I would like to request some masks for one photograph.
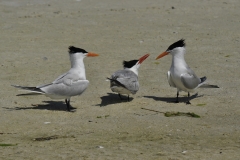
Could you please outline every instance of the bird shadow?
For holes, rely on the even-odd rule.
[[[32,106],[28,107],[16,107],[12,108],[4,107],[3,108],[10,110],[27,110],[32,109],[45,110],[60,111],[67,111],[67,108],[65,103],[60,101],[42,101],[46,104],[32,104]],[[77,108],[75,108],[70,105],[70,110],[71,108],[70,112],[75,112],[75,109]]]
[[[108,95],[100,97],[101,98],[101,102],[100,104],[96,104],[95,106],[99,106],[101,107],[113,104],[125,102],[128,102],[128,100],[127,96],[121,95],[122,99],[121,101],[120,96],[119,98],[118,94],[111,93],[107,93]],[[133,98],[129,97],[129,102],[133,100]]]
[[[149,96],[142,96],[146,98],[151,98],[155,100],[156,101],[162,101],[168,103],[176,103],[176,97],[163,97]],[[179,99],[178,99],[180,103],[183,102],[185,103],[188,99],[189,101],[193,99],[198,97],[202,97],[204,95],[198,95],[198,93],[197,93],[193,95],[192,94],[189,98],[187,97],[179,97]]]

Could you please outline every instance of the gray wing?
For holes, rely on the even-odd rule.
[[[51,83],[58,83],[69,73],[67,72],[61,75],[56,79]]]
[[[70,96],[68,97],[79,95],[81,94],[87,89],[89,82],[88,80],[80,80],[76,81],[70,81],[72,82],[68,84],[64,83],[53,83],[50,85],[42,87],[41,90],[43,90],[46,94],[55,95],[66,96]]]
[[[67,85],[71,84],[72,82],[80,80],[84,80],[85,79],[80,79],[80,78],[77,72],[73,71],[74,70],[69,70],[69,71],[65,73],[60,76],[55,80],[51,83],[55,83],[53,84],[61,83],[65,83]]]
[[[64,77],[69,73],[67,72],[61,75],[51,83],[47,84],[40,85],[35,88],[41,88],[54,84],[62,83],[64,79]]]
[[[113,79],[119,82],[123,86],[134,94],[139,90],[138,76],[133,72],[129,70],[120,70],[116,72],[112,75],[112,79]],[[116,84],[111,83],[111,87],[113,85],[118,85],[115,83]]]
[[[51,83],[49,84],[42,85],[35,87],[37,88],[41,88],[46,87],[50,85],[57,84],[61,84],[61,83],[68,86],[72,86],[73,84],[78,82],[79,81],[83,80],[84,79],[80,79],[78,75],[70,70],[70,71],[67,72],[61,75]]]
[[[73,81],[72,76],[69,76],[69,73],[67,72],[61,75],[51,83],[47,84],[40,85],[35,88],[42,88],[46,87],[50,85],[56,84],[63,83],[67,85],[71,85],[71,84]]]
[[[184,73],[186,74],[181,74],[181,80],[184,86],[189,89],[193,89],[195,88],[200,84],[201,80],[194,74],[190,75],[192,74]]]
[[[51,83],[49,84],[47,84],[47,85],[54,84],[64,83],[66,85],[73,85],[71,84],[80,80],[84,80],[85,79],[80,79],[78,74],[74,72],[71,70],[69,70],[69,71],[61,75]],[[43,86],[38,86],[38,88],[40,88],[46,86],[46,85],[42,85]]]
[[[167,76],[168,82],[171,87],[175,87],[176,89],[176,86],[172,80],[172,79],[170,71],[168,71]]]

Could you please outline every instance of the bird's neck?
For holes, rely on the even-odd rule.
[[[172,65],[177,66],[179,66],[180,63],[182,67],[183,66],[187,66],[184,56],[185,54],[185,49],[181,49],[180,51],[179,49],[177,54],[173,54],[172,59]]]
[[[71,69],[77,71],[79,76],[80,76],[80,79],[86,79],[85,68],[83,60],[83,58],[78,58],[70,57],[71,65]]]
[[[130,70],[136,74],[137,76],[138,74],[138,68],[140,68],[136,65],[131,68],[128,69]]]

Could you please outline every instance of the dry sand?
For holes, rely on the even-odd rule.
[[[221,0],[181,0],[177,1],[157,0],[131,0],[125,1],[101,0],[11,0],[0,0],[0,56],[1,77],[0,106],[0,159],[125,159],[154,159],[167,160],[194,159],[235,160],[240,159],[240,97],[240,74],[239,70],[240,60],[240,18],[240,4],[238,0],[225,1]],[[99,57],[85,59],[86,72],[90,85],[82,96],[72,98],[71,105],[76,108],[76,112],[70,113],[65,111],[66,107],[63,101],[54,101],[44,96],[36,96],[20,97],[15,95],[22,93],[9,85],[14,84],[34,86],[51,82],[59,75],[69,69],[68,45],[80,47],[93,52],[100,53]],[[170,103],[176,97],[176,89],[169,87],[166,76],[171,63],[171,55],[155,61],[155,58],[171,44],[181,38],[185,38],[187,45],[186,61],[198,76],[208,76],[208,83],[219,85],[220,89],[198,89],[196,94],[192,96],[191,105]],[[109,83],[104,79],[123,66],[121,61],[135,59],[149,52],[150,56],[142,65],[139,72],[140,89],[130,102],[121,101],[117,95],[110,90]],[[172,111],[181,112],[193,112],[202,118],[195,118],[182,116],[174,117],[166,117],[161,113],[140,109],[145,108],[162,112]],[[181,92],[181,97],[185,97],[186,93]]]

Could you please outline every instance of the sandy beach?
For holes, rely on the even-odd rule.
[[[134,159],[185,160],[236,160],[240,159],[240,91],[240,74],[239,70],[240,60],[240,3],[236,0],[225,1],[221,0],[193,0],[168,1],[164,0],[132,0],[126,1],[100,0],[11,0],[0,0],[0,65],[1,69],[0,114],[0,159],[14,160],[19,159],[80,159],[86,160],[99,159],[130,160]],[[61,74],[69,70],[70,66],[68,51],[68,46],[75,46],[101,55],[97,57],[84,59],[87,79],[91,82],[88,88],[81,96],[71,98],[71,105],[75,108],[75,112],[67,112],[64,100],[52,100],[44,96],[15,96],[23,93],[10,85],[36,86],[52,82]],[[167,56],[158,60],[154,60],[159,54],[166,50],[169,45],[181,38],[185,39],[187,52],[185,58],[188,64],[199,77],[206,76],[209,84],[219,85],[219,89],[199,89],[191,95],[191,105],[185,105],[187,93],[180,92],[180,103],[172,103],[176,96],[176,89],[170,87],[167,80],[167,73],[171,64],[171,56]],[[135,96],[130,96],[130,102],[120,100],[117,94],[112,92],[106,79],[114,72],[122,68],[122,60],[128,60],[137,59],[147,53],[151,54],[143,63],[139,70],[139,77],[140,89]],[[200,118],[184,116],[165,117],[165,112],[174,112],[193,113],[200,116]]]

